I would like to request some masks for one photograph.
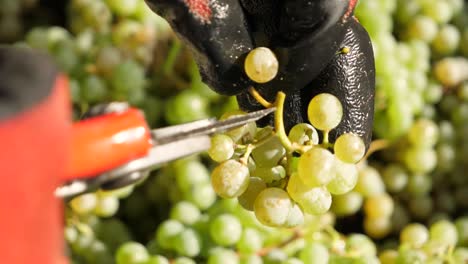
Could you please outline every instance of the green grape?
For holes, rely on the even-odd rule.
[[[254,253],[261,249],[263,245],[264,240],[262,236],[257,229],[251,228],[245,228],[243,231],[239,241],[237,243],[237,247],[240,252],[249,254]]]
[[[435,82],[431,82],[426,88],[423,92],[424,94],[425,101],[428,103],[434,104],[439,102],[441,99],[443,95],[443,88],[440,84]],[[438,128],[441,130],[441,127]]]
[[[352,252],[357,255],[360,256],[375,256],[377,252],[376,246],[375,245],[370,238],[363,234],[361,234],[353,233],[348,236],[346,240],[346,248],[348,252]]]
[[[255,162],[257,166],[262,167],[272,167],[277,165],[286,152],[281,142],[277,136],[272,137],[264,143],[257,147],[253,150],[251,155]]]
[[[87,214],[93,211],[95,208],[98,202],[97,196],[93,193],[87,193],[74,198],[70,201],[70,205],[73,211],[79,214]]]
[[[234,198],[239,196],[247,189],[249,182],[249,172],[248,167],[237,161],[233,160],[227,160],[216,167],[213,171],[211,177],[211,181],[214,191],[220,196],[224,198]]]
[[[105,0],[106,3],[112,11],[114,13],[121,16],[129,16],[133,14],[136,10],[138,6],[139,1],[131,0]]]
[[[404,250],[400,250],[396,263],[401,264],[425,264],[427,259],[427,256],[421,250],[413,249],[406,249]]]
[[[428,241],[429,237],[429,231],[424,225],[417,223],[412,223],[403,228],[403,229],[400,234],[400,242],[408,245],[414,248],[418,248],[425,244]]]
[[[259,193],[264,190],[267,186],[265,182],[260,178],[256,177],[250,177],[248,186],[244,193],[239,196],[238,199],[240,205],[245,209],[253,212],[253,208],[255,200]]]
[[[453,25],[448,24],[443,26],[438,32],[431,44],[433,49],[437,54],[444,55],[449,55],[455,52],[459,44],[461,36],[460,31]]]
[[[408,211],[407,208],[400,204],[401,203],[396,202],[394,208],[393,213],[391,217],[392,227],[393,225],[393,231],[399,233],[405,226],[409,224],[410,220],[410,216]]]
[[[98,196],[113,196],[121,199],[126,198],[133,192],[134,188],[134,186],[133,185],[129,185],[127,186],[112,190],[99,190],[98,194],[100,195]]]
[[[117,65],[121,63],[122,59],[122,56],[120,51],[116,48],[112,46],[106,46],[102,48],[101,48],[98,53],[96,59],[96,66],[100,72],[102,72],[106,74],[109,74]]]
[[[280,165],[272,167],[256,167],[252,173],[252,176],[257,177],[261,179],[266,183],[268,184],[279,181],[286,177],[286,171],[284,167]]]
[[[322,186],[328,184],[332,180],[333,176],[333,167],[335,163],[335,159],[332,153],[325,149],[318,147],[314,147],[302,155],[299,160],[298,165],[298,175],[304,184],[311,187]]]
[[[335,164],[334,166],[335,174],[331,181],[330,181],[326,187],[331,194],[338,195],[343,194],[348,192],[352,190],[356,186],[358,178],[358,172],[357,168],[355,164],[345,163],[338,159],[335,159]]]
[[[77,229],[71,226],[66,226],[64,229],[64,236],[66,240],[68,243],[73,244],[78,238],[78,234],[79,236]]]
[[[457,229],[458,239],[459,246],[460,245],[465,247],[468,246],[468,217],[461,217],[457,219],[456,218],[455,225]]]
[[[298,226],[303,224],[304,222],[304,214],[302,210],[299,206],[298,204],[293,204],[293,205],[290,211],[286,222],[284,225],[284,227],[288,227],[289,228]]]
[[[437,222],[430,226],[429,231],[430,236],[429,234],[431,240],[436,241],[442,243],[446,245],[454,246],[457,244],[458,236],[456,226],[452,223],[446,220],[442,220]]]
[[[97,216],[104,217],[110,217],[116,214],[118,209],[119,209],[119,201],[117,197],[111,196],[100,196],[99,198],[98,196],[96,207],[94,208],[94,212]]]
[[[277,59],[274,53],[269,48],[263,47],[259,47],[250,51],[247,55],[244,65],[245,72],[250,79],[257,83],[265,83],[271,81],[276,76],[278,72],[279,64]]]
[[[457,85],[464,80],[468,79],[468,59],[461,57],[446,57],[434,63],[433,69],[433,73],[435,77],[442,85],[451,87]],[[458,104],[454,104],[456,105],[451,105],[452,108]]]
[[[205,183],[200,183],[193,186],[188,193],[185,193],[185,198],[189,201],[196,205],[199,208],[203,210],[203,209],[207,209],[215,203],[217,197],[215,192],[212,187],[211,183],[207,182]]]
[[[379,173],[374,167],[367,166],[359,170],[358,179],[355,189],[355,191],[363,195],[364,197],[368,197],[384,193],[385,191],[385,186]]]
[[[172,111],[165,111],[165,116],[167,120],[170,124],[177,124],[203,119],[208,117],[208,101],[200,95],[190,90],[184,90],[168,100],[166,108]]]
[[[178,186],[185,192],[189,190],[194,186],[198,184],[209,182],[210,176],[208,169],[200,162],[196,160],[187,159],[183,159],[175,162],[173,164],[175,180],[176,180]]]
[[[180,257],[176,258],[172,263],[175,264],[196,264],[196,262],[192,259],[185,257]]]
[[[412,126],[408,132],[408,139],[411,144],[418,147],[433,147],[437,142],[439,137],[439,133],[437,125],[431,120],[423,119],[418,119]]]
[[[108,93],[106,84],[104,80],[98,76],[94,75],[88,75],[81,81],[80,85],[81,91],[81,98],[91,103],[95,103],[97,102],[104,101]]]
[[[317,130],[309,124],[305,123],[299,123],[292,127],[290,131],[289,132],[288,137],[291,142],[301,145],[315,145],[319,143],[319,136]]]
[[[327,264],[329,260],[329,255],[330,255],[327,248],[322,244],[317,242],[311,242],[306,244],[299,254],[299,258],[305,263],[323,264]]]
[[[234,141],[234,142],[238,142],[240,140],[245,138],[248,139],[253,139],[256,133],[257,128],[255,122],[250,122],[240,127],[230,130],[225,134],[229,135]],[[223,114],[220,118],[220,120],[225,120],[230,117],[233,117],[245,115],[246,113],[242,111],[238,110],[234,110],[234,111],[227,112]]]
[[[195,223],[200,218],[201,214],[200,210],[193,204],[189,202],[185,201],[183,201],[176,203],[171,209],[170,214],[170,218],[177,220],[184,224],[189,225],[191,225]]]
[[[345,162],[350,163],[355,163],[359,161],[364,156],[365,152],[365,146],[363,140],[357,135],[350,133],[345,133],[338,137],[334,145],[334,151],[337,158]]]
[[[66,41],[62,41],[58,42],[50,48],[50,54],[54,57],[55,61],[61,69],[65,71],[70,72],[79,64],[79,58],[74,42],[70,40]]]
[[[423,10],[422,8],[423,14],[424,14],[431,18],[435,21],[440,24],[444,24],[448,22],[452,18],[453,14],[453,12],[452,8],[448,2],[442,1],[433,1],[432,3],[425,5],[423,5]]]
[[[395,264],[398,257],[398,253],[396,250],[388,249],[383,251],[379,254],[379,259],[381,263],[382,264]]]
[[[288,219],[289,213],[293,205],[289,196],[285,191],[279,188],[265,188],[257,197],[254,204],[254,211],[256,216],[259,221],[265,225],[274,227],[278,227],[284,225]]]
[[[306,213],[319,215],[323,214],[329,210],[332,202],[332,198],[330,192],[324,187],[319,187],[311,188],[304,185],[297,173],[293,173],[290,178],[288,183],[287,190],[292,199],[297,202]]]
[[[385,184],[386,189],[390,191],[391,192],[399,192],[403,190],[406,186],[407,185],[409,176],[405,170],[400,164],[396,163],[392,163],[392,164],[387,165],[382,172],[382,177]]]
[[[456,263],[467,263],[468,261],[468,248],[464,247],[459,247],[455,249],[453,253],[452,258],[455,264]]]
[[[312,125],[316,128],[323,131],[329,131],[336,127],[341,121],[343,114],[343,109],[341,103],[338,98],[331,94],[326,93],[322,93],[314,97],[309,103],[307,112],[308,114],[308,118]]]
[[[409,38],[412,38],[420,40],[427,42],[431,42],[433,40],[437,33],[437,25],[436,21],[435,21],[429,17],[421,15],[417,15],[419,16],[414,17],[410,22],[407,29],[407,34]]]
[[[432,189],[432,178],[426,175],[422,174],[420,174],[410,175],[408,183],[406,188],[407,192],[415,196],[420,196],[427,195]]]
[[[410,147],[405,151],[404,156],[404,160],[405,164],[411,172],[416,173],[428,173],[432,171],[436,167],[437,163],[437,155],[434,149],[425,147]]]
[[[201,240],[197,232],[193,229],[187,228],[182,231],[174,236],[172,243],[173,248],[178,254],[189,257],[193,257],[197,256],[200,252],[202,246],[201,244]]]
[[[391,216],[393,212],[394,208],[394,202],[392,198],[392,197],[385,193],[369,197],[365,200],[364,205],[364,210],[366,214],[367,217],[372,218],[383,218],[381,217],[387,218]]]
[[[138,102],[145,98],[132,98],[130,95],[134,93],[134,91],[142,90],[145,85],[145,75],[144,70],[141,65],[132,60],[128,60],[118,65],[112,70],[109,81],[113,91],[112,95],[115,100],[121,100],[130,99],[134,102]]]
[[[79,103],[81,99],[81,91],[80,85],[78,81],[74,79],[70,79],[69,81],[70,95],[73,103]]]
[[[435,202],[436,206],[438,209],[448,213],[453,213],[455,210],[457,205],[456,204],[455,198],[452,193],[446,190],[444,190],[436,193]]]
[[[112,218],[101,221],[96,230],[96,237],[100,240],[104,242],[109,250],[113,252],[122,244],[131,240],[131,235],[129,230],[126,225],[119,220],[115,218]]]
[[[222,162],[229,159],[233,156],[234,152],[234,142],[229,136],[221,134],[219,134],[214,136],[211,139],[211,146],[209,150],[208,151],[209,156],[215,161],[218,162]]]
[[[173,248],[173,241],[176,236],[184,230],[184,228],[183,224],[176,220],[170,219],[171,220],[166,220],[160,224],[157,230],[156,231],[156,239],[161,248],[165,249],[169,249]]]
[[[303,264],[305,263],[301,260],[297,258],[288,258],[285,263],[286,264]]]
[[[255,254],[252,254],[248,255],[241,255],[240,258],[240,264],[263,264],[263,261],[261,257]]]
[[[165,257],[161,255],[157,255],[155,256],[151,256],[145,264],[168,264],[170,263],[168,259]]]
[[[381,239],[388,235],[391,232],[392,228],[392,223],[389,217],[385,217],[373,218],[367,217],[364,219],[363,226],[366,234],[373,238],[377,239]]]
[[[127,242],[119,247],[116,252],[116,263],[119,264],[144,264],[149,259],[149,255],[144,246],[136,242]]]
[[[284,263],[287,259],[288,257],[286,253],[280,249],[275,248],[268,252],[264,258],[264,263],[267,264],[280,264]]]
[[[351,191],[351,192],[346,193],[346,194],[333,196],[333,201],[331,207],[332,212],[333,212],[338,216],[352,215],[353,214],[357,212],[362,207],[363,201],[364,200],[362,195],[356,192]]]
[[[221,214],[214,219],[210,225],[210,234],[212,239],[218,244],[224,246],[228,246],[233,245],[239,241],[241,237],[242,233],[242,226],[238,218],[233,215],[229,214]]]

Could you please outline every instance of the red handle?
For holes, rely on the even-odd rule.
[[[152,145],[150,131],[143,114],[137,109],[131,108],[122,113],[113,113],[91,118],[75,123],[72,130],[72,137],[70,158],[65,175],[65,179],[69,179],[91,177],[114,168],[127,162],[147,154]]]

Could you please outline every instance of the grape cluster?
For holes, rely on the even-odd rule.
[[[313,97],[308,106],[308,117],[311,124],[301,123],[294,126],[286,137],[282,121],[282,103],[284,103],[284,94],[280,94],[274,103],[277,107],[275,131],[271,127],[259,128],[252,122],[227,133],[218,135],[212,138],[212,145],[208,153],[213,160],[220,163],[214,169],[211,176],[211,182],[216,193],[224,199],[238,198],[239,202],[246,210],[253,211],[260,222],[268,226],[277,227],[292,227],[302,224],[304,220],[304,213],[315,215],[325,214],[330,208],[332,203],[332,194],[338,195],[347,193],[355,187],[358,177],[358,171],[356,163],[362,159],[365,153],[365,145],[360,137],[351,133],[346,133],[337,138],[334,144],[328,143],[328,133],[340,123],[343,115],[342,105],[336,97],[326,92]],[[245,71],[254,82],[262,83],[272,79],[277,73],[278,63],[273,52],[267,48],[261,47],[253,50],[247,55],[245,62]],[[320,145],[318,129],[324,135]],[[225,116],[241,114],[241,113],[229,113]]]

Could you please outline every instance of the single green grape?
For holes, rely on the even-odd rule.
[[[367,236],[363,234],[353,233],[349,235],[348,236],[346,240],[346,248],[348,252],[353,252],[361,256],[375,256],[377,252],[377,250],[376,246],[372,240]]]
[[[170,263],[169,260],[165,257],[161,255],[157,255],[155,256],[151,256],[145,264],[168,264]]]
[[[457,219],[456,218],[455,225],[457,229],[459,246],[460,245],[466,247],[468,246],[468,217],[464,216],[466,217],[461,217]]]
[[[218,244],[224,246],[228,246],[233,245],[239,241],[241,237],[242,233],[242,226],[238,218],[233,215],[229,214],[221,214],[214,219],[210,225],[210,234],[212,239]]]
[[[256,177],[250,177],[248,186],[244,193],[239,196],[238,199],[240,205],[245,209],[250,211],[254,211],[253,210],[254,203],[256,198],[260,192],[267,188],[267,186],[265,182],[260,178]]]
[[[264,240],[261,234],[257,229],[251,228],[245,228],[242,233],[240,240],[238,241],[236,246],[241,253],[251,254],[256,252],[262,248],[264,241]]]
[[[385,186],[383,182],[379,172],[374,168],[370,166],[366,166],[360,169],[358,176],[358,181],[356,185],[355,190],[361,194],[365,197],[368,197],[383,193],[385,192]]]
[[[216,194],[210,182],[206,182],[204,183],[199,183],[192,186],[192,188],[184,194],[185,198],[186,199],[194,204],[200,209],[205,210],[203,209],[207,209],[215,203],[216,199],[217,199]]]
[[[397,163],[393,163],[388,165],[383,169],[382,174],[382,178],[385,184],[386,189],[391,192],[399,192],[403,190],[406,186],[407,185],[409,176],[405,169],[399,164]]]
[[[73,211],[79,214],[87,214],[94,210],[97,204],[98,200],[97,196],[93,193],[87,193],[74,198],[70,201],[70,205]]]
[[[365,217],[363,224],[364,230],[366,234],[373,238],[377,239],[381,239],[388,235],[392,230],[392,223],[390,218],[388,217],[381,217],[375,218]]]
[[[417,223],[412,223],[403,228],[403,229],[400,233],[400,242],[403,243],[407,244],[412,247],[414,248],[418,248],[420,247],[428,241],[429,237],[429,231],[424,225]]]
[[[196,263],[193,259],[185,257],[179,257],[177,258],[171,263],[176,264],[196,264]]]
[[[386,249],[379,254],[379,259],[381,263],[382,264],[395,264],[398,257],[398,251],[391,249]]]
[[[296,227],[303,224],[305,219],[304,218],[304,214],[302,210],[298,204],[294,203],[290,211],[286,222],[283,226],[289,228]]]
[[[319,136],[317,131],[314,127],[309,124],[305,123],[299,123],[292,127],[290,131],[289,132],[288,137],[290,141],[299,145],[315,145],[319,143]]]
[[[329,256],[330,254],[328,250],[323,244],[316,242],[310,242],[305,245],[305,246],[301,251],[299,254],[299,258],[305,263],[327,264],[329,260]]]
[[[350,163],[356,163],[362,159],[365,153],[365,145],[363,141],[359,136],[352,133],[345,133],[338,137],[334,145],[334,151],[337,158],[345,162]]]
[[[161,247],[161,248],[166,249],[171,249],[173,246],[173,241],[176,236],[184,230],[184,228],[183,224],[176,220],[170,219],[171,220],[166,220],[162,223],[159,226],[156,231],[156,239]]]
[[[298,175],[304,184],[310,187],[314,187],[323,186],[329,183],[332,179],[334,175],[333,171],[333,167],[335,163],[335,158],[331,152],[323,148],[318,147],[314,147],[302,155],[299,160],[298,165]]]
[[[172,242],[172,246],[177,253],[184,256],[191,257],[195,257],[200,253],[202,245],[201,243],[201,239],[198,233],[194,229],[188,228],[175,235]]]
[[[278,72],[279,64],[277,59],[274,53],[269,49],[265,47],[259,47],[252,50],[248,53],[244,64],[244,68],[246,73],[249,78],[255,82],[260,83],[265,83],[270,81],[276,76]]]
[[[333,196],[333,201],[331,207],[331,211],[337,215],[338,216],[343,216],[352,215],[354,214],[361,209],[364,200],[363,196],[359,193],[352,191],[341,195],[337,195]]]
[[[119,264],[145,264],[147,260],[148,262],[149,256],[149,255],[145,247],[142,245],[136,242],[127,242],[119,247],[116,252],[116,263]]]
[[[249,182],[249,176],[250,178],[248,167],[239,162],[235,160],[227,160],[216,167],[213,171],[211,177],[211,182],[214,190],[217,194],[223,198],[234,198],[239,196],[247,189]]]
[[[337,97],[331,94],[326,93],[322,93],[314,97],[309,103],[307,112],[308,114],[308,118],[312,125],[316,128],[323,131],[329,131],[336,127],[341,121],[343,114],[343,109],[341,103]]]
[[[251,155],[255,162],[257,166],[262,167],[272,167],[276,166],[286,153],[286,151],[281,142],[277,136],[273,136],[265,142],[253,150]]]
[[[207,168],[200,161],[196,160],[187,159],[184,159],[173,162],[174,174],[177,185],[185,192],[191,190],[195,185],[204,183],[209,182],[210,178],[210,174]]]
[[[439,137],[439,133],[437,125],[431,120],[423,119],[418,119],[412,126],[408,132],[408,139],[411,144],[415,146],[422,147],[433,147],[437,142]]]
[[[170,214],[170,218],[177,220],[184,224],[188,225],[192,225],[193,224],[200,218],[201,214],[200,210],[193,204],[187,201],[181,201],[177,203],[171,208]]]
[[[95,209],[94,207],[94,212],[97,216],[104,217],[110,217],[116,214],[116,213],[119,208],[119,201],[117,197],[111,196],[99,196],[97,202]]]
[[[279,188],[273,187],[271,188],[267,188],[260,193],[257,197],[254,204],[254,211],[256,216],[259,221],[265,225],[275,227],[283,226],[288,219],[289,214],[291,209],[293,205],[289,196],[288,193]]]
[[[233,156],[234,152],[234,143],[231,137],[221,134],[217,134],[211,138],[211,146],[209,150],[208,148],[208,153],[211,158],[215,161],[218,162],[222,162],[229,159]]]
[[[358,178],[358,170],[355,164],[347,163],[335,158],[335,164],[334,166],[335,174],[331,181],[326,186],[328,190],[331,194],[338,195],[346,193],[352,190],[356,186]]]
[[[364,205],[364,213],[365,211],[367,217],[370,218],[388,218],[392,215],[394,208],[394,202],[391,196],[386,193],[382,193],[374,196],[369,197],[365,200]]]
[[[430,226],[429,231],[429,235],[431,240],[437,241],[446,245],[453,246],[457,244],[458,239],[458,235],[456,227],[454,224],[446,220],[442,220],[437,222]]]

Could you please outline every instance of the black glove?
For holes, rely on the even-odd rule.
[[[220,0],[216,1],[202,0],[146,0],[150,7],[169,21],[173,28],[192,49],[204,80],[211,88],[219,93],[237,96],[241,108],[248,111],[262,108],[246,91],[251,84],[268,100],[273,101],[278,91],[283,91],[287,94],[284,115],[285,124],[287,131],[294,125],[307,120],[307,106],[312,97],[319,93],[326,92],[331,93],[338,97],[343,105],[344,115],[342,122],[330,133],[330,139],[333,143],[337,136],[345,132],[352,132],[360,135],[368,146],[371,140],[374,106],[375,68],[372,47],[368,34],[352,16],[357,0],[287,0]],[[266,46],[273,50],[278,58],[280,67],[278,75],[271,81],[261,85],[252,83],[243,71],[244,58],[250,49],[259,46]],[[272,124],[272,118],[262,120],[262,124]],[[344,47],[350,48],[348,53],[339,52]]]

